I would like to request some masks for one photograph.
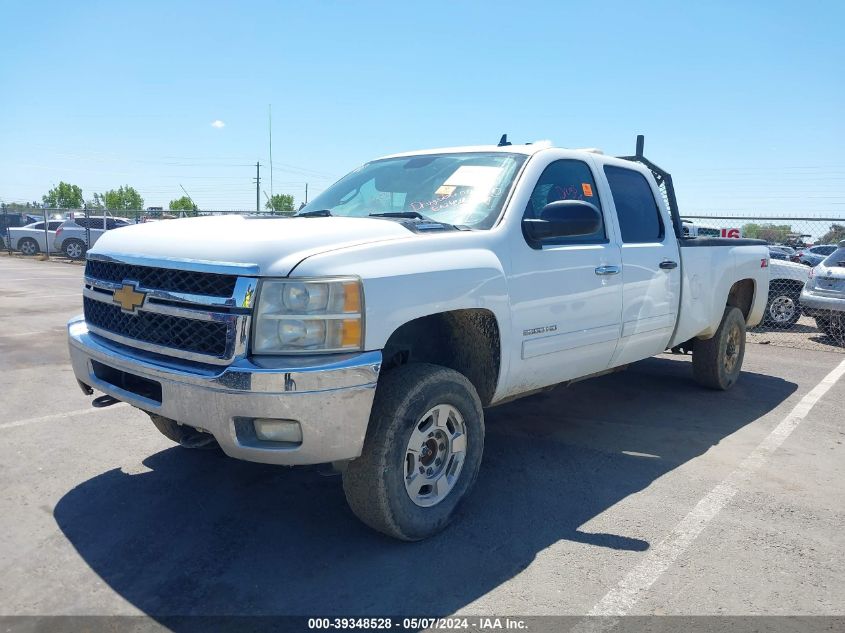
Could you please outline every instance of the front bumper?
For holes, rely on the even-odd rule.
[[[382,360],[381,352],[294,358],[240,359],[225,368],[202,366],[167,359],[116,344],[89,332],[83,317],[79,316],[68,322],[68,337],[72,367],[78,381],[141,409],[211,433],[228,456],[255,462],[290,465],[313,464],[357,458],[361,453]],[[250,431],[254,418],[273,418],[299,421],[302,431],[302,443],[296,447],[257,440]],[[136,378],[161,387],[152,398],[147,390],[134,388]]]
[[[803,314],[810,316],[823,316],[828,315],[832,312],[845,312],[845,298],[841,297],[827,296],[807,291],[806,286],[802,291],[800,298],[800,302]]]

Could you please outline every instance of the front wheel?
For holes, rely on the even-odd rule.
[[[427,364],[409,364],[388,372],[379,382],[361,457],[350,462],[343,474],[343,486],[350,508],[363,523],[394,538],[409,541],[421,540],[438,533],[449,524],[459,503],[468,493],[476,478],[482,458],[484,435],[483,409],[475,389],[465,376],[448,368]]]
[[[701,385],[712,389],[727,390],[733,386],[739,377],[744,356],[746,337],[746,323],[742,312],[736,307],[728,306],[723,314],[722,320],[714,336],[705,340],[696,340],[692,360],[694,378]]]

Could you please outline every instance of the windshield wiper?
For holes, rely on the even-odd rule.
[[[368,217],[381,217],[407,219],[417,219],[434,224],[453,228],[459,230],[472,230],[471,227],[463,225],[456,225],[443,222],[423,215],[415,211],[403,211],[399,212],[370,213]]]
[[[389,217],[398,218],[419,219],[429,221],[436,221],[428,218],[415,211],[402,211],[400,212],[369,213],[369,217]]]
[[[332,217],[333,215],[329,209],[321,209],[323,210],[306,211],[308,212],[299,213],[294,217]]]

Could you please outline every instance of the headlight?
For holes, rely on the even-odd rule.
[[[360,280],[352,278],[335,278],[310,280],[262,280],[260,287],[253,325],[252,353],[259,354],[333,352],[361,350],[363,343],[362,310],[363,299]]]

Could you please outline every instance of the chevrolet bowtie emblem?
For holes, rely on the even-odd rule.
[[[138,307],[142,306],[146,296],[146,293],[138,291],[133,283],[124,283],[122,287],[113,293],[113,302],[119,305],[124,312],[134,313]]]

